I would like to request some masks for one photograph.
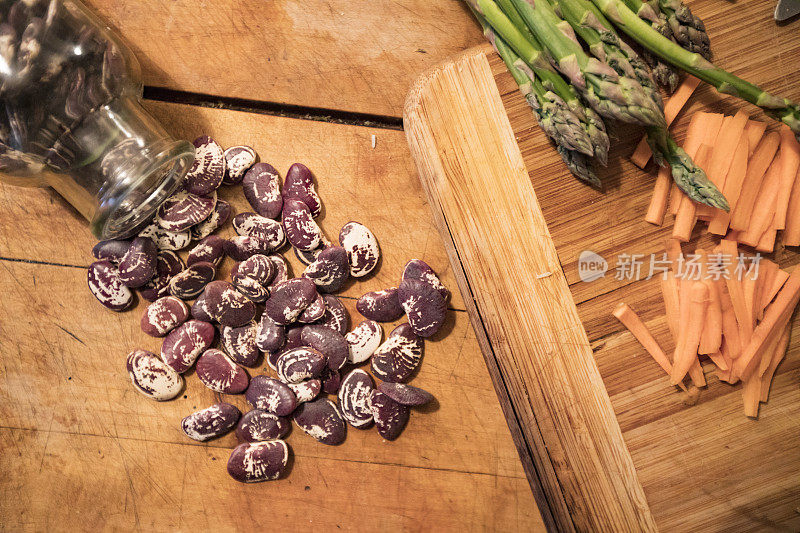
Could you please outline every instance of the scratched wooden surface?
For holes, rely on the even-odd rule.
[[[644,254],[643,277],[647,275],[649,253],[661,253],[673,226],[669,215],[662,229],[643,222],[656,172],[638,170],[627,158],[642,135],[640,128],[613,126],[614,144],[607,169],[600,171],[606,184],[605,194],[584,186],[572,179],[538,127],[499,57],[489,53],[489,61],[561,263],[594,351],[595,358],[656,523],[664,531],[800,531],[800,430],[800,336],[797,317],[787,356],[780,366],[767,404],[762,404],[758,421],[743,416],[740,385],[733,387],[718,380],[704,364],[709,386],[702,390],[696,405],[668,386],[668,378],[610,312],[619,301],[625,301],[644,319],[665,351],[674,349],[664,318],[664,309],[657,280],[637,281],[615,279],[618,253]],[[800,42],[797,38],[798,22],[777,26],[772,19],[773,2],[762,0],[732,4],[710,0],[690,1],[691,9],[706,22],[717,63],[767,90],[795,101],[800,100]],[[743,108],[754,118],[770,121],[770,130],[778,126],[753,106],[703,86],[671,129],[681,143],[692,111],[709,110],[731,114]],[[578,276],[577,259],[582,250],[591,250],[608,259],[609,271],[603,279],[585,284]],[[790,270],[800,262],[797,249],[779,246],[771,257]],[[691,242],[683,246],[687,252],[713,241],[697,230]]]
[[[459,295],[454,296],[444,330],[427,344],[422,368],[414,383],[435,393],[437,405],[414,414],[404,434],[393,443],[383,441],[375,431],[351,430],[344,445],[327,448],[294,428],[288,439],[293,455],[291,474],[277,482],[243,486],[229,479],[224,465],[236,439],[232,434],[203,445],[187,439],[179,429],[182,417],[217,400],[190,372],[184,397],[158,404],[133,391],[124,368],[125,354],[138,347],[158,352],[160,342],[143,334],[138,327],[144,304],[119,315],[103,309],[86,289],[85,278],[93,241],[79,215],[49,191],[0,186],[0,373],[0,491],[17,496],[0,501],[0,522],[4,529],[51,530],[79,523],[85,528],[165,530],[282,528],[367,530],[464,529],[541,530],[542,523]],[[375,232],[385,252],[379,272],[359,284],[350,284],[342,294],[353,320],[359,320],[354,299],[363,292],[395,284],[404,261],[417,256],[427,261],[454,287],[449,266],[423,197],[402,132],[332,124],[165,103],[146,104],[174,135],[189,139],[206,132],[224,145],[247,143],[283,172],[294,161],[304,161],[315,171],[326,209],[321,225],[332,238],[347,220],[360,220]],[[238,212],[249,209],[239,188],[227,188],[221,194]],[[298,261],[288,253],[295,272],[301,271]],[[232,400],[244,408],[243,397]],[[229,224],[221,234],[233,234]]]

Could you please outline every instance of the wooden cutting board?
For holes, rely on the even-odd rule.
[[[740,389],[716,380],[711,363],[703,363],[709,384],[696,399],[676,391],[658,366],[610,314],[617,301],[625,301],[640,314],[665,350],[672,350],[657,280],[615,280],[617,255],[660,253],[671,230],[671,219],[660,229],[643,222],[655,175],[633,167],[627,159],[643,132],[638,128],[612,125],[613,146],[608,168],[601,171],[606,192],[592,190],[573,179],[540,129],[501,61],[488,46],[475,48],[421,77],[408,97],[404,118],[407,137],[508,422],[546,524],[563,531],[678,531],[798,531],[800,524],[800,337],[796,332],[758,420],[743,416]],[[786,27],[776,27],[765,2],[718,6],[701,2],[720,64],[776,93],[800,100],[800,43]],[[732,114],[743,105],[753,117],[766,120],[757,109],[703,87],[687,110],[710,109]],[[577,258],[582,250],[593,251],[608,260],[607,276],[589,284],[579,280]],[[774,257],[786,269],[799,262],[796,253],[779,248]],[[764,47],[752,36],[765,36],[775,61],[763,62]],[[685,113],[672,128],[681,142],[688,120]],[[686,250],[712,241],[698,232]]]

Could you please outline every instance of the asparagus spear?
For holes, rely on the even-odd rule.
[[[590,139],[595,157],[604,166],[607,161],[607,155],[610,143],[601,117],[590,108],[585,107],[578,97],[576,91],[552,68],[548,55],[538,41],[525,29],[525,33],[512,22],[494,2],[488,2],[482,10],[478,5],[478,0],[466,0],[480,22],[492,28],[522,60],[521,68],[527,68],[531,78],[538,78],[546,90],[552,92],[563,100],[580,122]]]
[[[636,80],[625,76],[621,76],[605,63],[587,55],[577,41],[569,24],[558,17],[546,2],[529,0],[511,0],[532,32],[546,47],[556,60],[557,67],[571,82],[594,109],[602,115],[628,122],[659,126],[666,125],[662,110],[645,92]],[[482,6],[492,2],[492,0],[476,0]]]
[[[589,0],[551,0],[558,14],[566,20],[589,48],[590,52],[598,59],[605,62],[620,75],[634,79],[639,82],[643,89],[660,109],[664,106],[650,70],[634,50],[621,40],[611,24]]]
[[[690,9],[680,0],[658,0],[658,4],[668,23],[677,42],[689,51],[697,53],[710,61],[711,57],[710,42],[704,24],[701,19],[693,15]]]
[[[600,187],[601,183],[593,169],[588,155],[593,153],[591,141],[577,118],[569,109],[564,101],[552,92],[547,90],[531,71],[500,37],[496,35],[481,17],[477,16],[483,27],[485,35],[503,60],[535,114],[537,121],[544,131],[555,143],[559,153],[574,175],[580,179],[596,187]]]
[[[726,199],[701,168],[697,166],[684,150],[676,144],[666,129],[652,126],[647,128],[647,137],[657,163],[662,166],[669,165],[673,179],[678,186],[682,190],[693,200],[727,211],[729,210],[729,205]]]
[[[689,52],[656,31],[629,9],[622,0],[592,0],[595,5],[616,25],[637,42],[653,53],[717,88],[720,92],[737,96],[760,107],[790,127],[794,134],[800,136],[800,106],[787,99],[782,99],[768,93],[760,88],[717,67],[697,53]]]
[[[673,32],[664,15],[660,10],[656,9],[649,3],[644,3],[640,0],[624,0],[627,6],[641,18],[647,22],[657,31],[669,39],[674,40]],[[672,94],[677,87],[680,81],[680,77],[677,69],[668,63],[662,61],[647,50],[642,50],[642,56],[651,68],[654,77],[661,86],[665,87],[669,94]]]

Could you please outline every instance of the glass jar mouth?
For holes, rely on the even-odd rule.
[[[100,239],[117,239],[129,236],[142,225],[152,219],[159,206],[180,186],[194,159],[194,147],[186,141],[168,141],[163,149],[148,159],[148,164],[138,168],[132,165],[123,165],[116,171],[123,176],[117,176],[115,182],[119,185],[105,193],[90,223],[91,232]]]

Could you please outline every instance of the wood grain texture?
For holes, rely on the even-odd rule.
[[[606,185],[605,193],[592,190],[573,179],[543,134],[500,59],[484,46],[489,63],[561,265],[594,353],[595,360],[656,524],[663,531],[797,531],[800,525],[797,503],[800,499],[800,434],[797,430],[800,388],[800,336],[795,328],[787,357],[778,369],[768,403],[761,406],[759,421],[743,417],[740,386],[732,387],[715,379],[710,362],[703,362],[709,384],[693,402],[669,386],[667,376],[610,313],[619,301],[625,301],[641,316],[666,351],[672,350],[657,281],[614,280],[618,253],[660,253],[671,230],[671,217],[662,229],[643,221],[656,171],[640,171],[627,159],[643,133],[638,127],[612,125],[614,140],[608,168],[599,170]],[[707,24],[718,64],[782,96],[800,100],[800,41],[796,39],[797,23],[777,26],[772,19],[773,2],[759,1],[728,4],[705,0],[694,0],[689,5]],[[681,143],[692,112],[703,109],[731,114],[743,108],[754,118],[769,120],[755,107],[702,85],[671,129]],[[578,277],[577,258],[582,250],[593,250],[608,259],[610,269],[605,278],[585,284]],[[779,246],[773,258],[785,268],[794,268],[800,260],[796,251]],[[687,252],[714,241],[696,231],[691,242],[683,247]],[[503,261],[520,261],[513,248],[504,247]],[[518,410],[505,409],[514,436]],[[448,236],[459,230],[454,222],[448,227]],[[484,100],[472,100],[472,106],[482,105]],[[485,352],[494,346],[482,343]],[[472,220],[470,228],[481,225]]]
[[[482,34],[473,24],[468,11],[459,0],[383,0],[353,3],[342,0],[241,0],[234,2],[175,0],[159,0],[143,3],[132,0],[87,0],[88,4],[125,36],[140,59],[145,84],[207,94],[381,115],[400,116],[406,91],[418,74],[455,53],[482,41]]]
[[[341,226],[352,220],[359,221],[371,229],[381,244],[382,258],[379,270],[357,283],[348,282],[341,294],[355,298],[366,292],[398,285],[404,263],[415,256],[428,262],[440,275],[446,285],[456,285],[432,220],[402,132],[390,130],[323,123],[241,112],[147,101],[144,106],[176,137],[191,140],[203,134],[210,135],[225,147],[240,144],[253,145],[262,160],[271,164],[283,175],[293,162],[303,162],[314,172],[325,208],[319,219],[320,225],[330,239],[336,242]],[[16,187],[1,187],[0,195],[0,257],[87,266],[92,262],[91,249],[95,242],[79,213],[50,190],[23,189]],[[220,198],[230,201],[236,212],[251,211],[240,186],[220,188]],[[295,273],[302,273],[303,266],[290,251],[285,254]],[[451,308],[465,309],[457,290],[450,303]],[[235,235],[229,223],[219,234],[224,237]],[[372,148],[372,135],[377,145]]]
[[[427,343],[423,364],[413,383],[436,394],[437,404],[414,413],[407,429],[394,444],[381,440],[375,431],[351,430],[345,443],[337,448],[320,445],[295,428],[287,439],[294,458],[290,476],[278,482],[246,486],[231,481],[224,466],[236,438],[231,435],[203,444],[188,440],[179,429],[182,417],[219,400],[189,372],[185,395],[166,403],[154,403],[133,390],[124,368],[125,355],[136,346],[158,352],[161,343],[138,330],[144,303],[120,315],[103,309],[85,287],[92,240],[85,223],[50,191],[0,186],[0,375],[0,491],[19,494],[19,500],[0,503],[0,524],[9,529],[56,529],[63,524],[151,530],[284,528],[288,529],[405,530],[426,526],[441,530],[466,529],[543,530],[542,523],[465,312],[451,310],[442,331]],[[355,297],[365,291],[395,283],[405,260],[419,256],[433,265],[452,288],[456,286],[411,165],[402,133],[168,104],[152,104],[147,107],[178,136],[190,138],[207,132],[224,144],[249,143],[283,172],[293,161],[304,160],[316,171],[326,209],[322,224],[332,238],[343,223],[356,218],[371,227],[380,241],[385,255],[379,272],[345,291],[344,301],[354,322],[362,319],[354,310]],[[239,188],[229,188],[221,193],[239,212],[248,208]],[[226,259],[218,276],[224,279],[233,263]],[[398,212],[404,215],[402,231],[397,231]],[[290,257],[295,273],[301,272],[296,258]],[[226,398],[244,408],[244,398]],[[451,305],[464,308],[455,294]],[[371,135],[377,135],[376,149],[371,148]],[[229,224],[220,234],[233,234]]]
[[[422,77],[411,91],[405,108],[404,124],[411,149],[452,262],[464,265],[457,278],[462,293],[473,296],[476,305],[469,304],[476,330],[482,325],[493,350],[485,356],[495,359],[500,372],[492,376],[496,386],[507,390],[525,439],[517,448],[530,449],[542,440],[547,452],[539,449],[532,459],[537,473],[528,472],[533,485],[541,485],[550,506],[549,510],[559,530],[598,531],[655,531],[655,526],[594,360],[591,349],[564,276],[484,52],[480,48]],[[496,249],[510,251],[499,256]]]

